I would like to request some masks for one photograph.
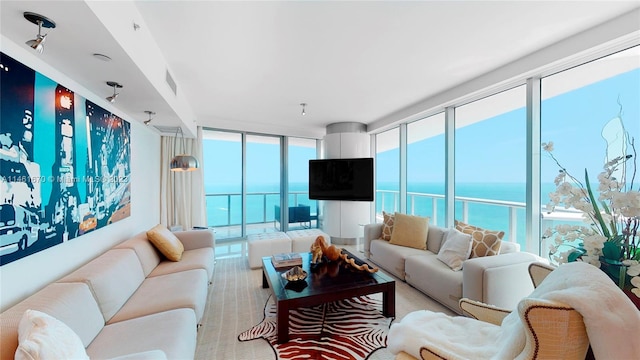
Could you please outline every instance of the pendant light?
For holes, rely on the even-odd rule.
[[[170,163],[170,170],[183,172],[184,171],[194,171],[199,167],[198,160],[193,156],[185,153],[185,142],[183,133],[181,127],[178,127],[176,131],[176,140],[174,143],[174,153],[176,153],[175,146],[178,140],[178,132],[181,137],[181,143],[182,147],[181,149],[181,153],[174,156]]]

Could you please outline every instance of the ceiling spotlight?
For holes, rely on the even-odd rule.
[[[155,112],[149,110],[145,110],[147,111],[143,111],[148,114],[149,118],[148,120],[144,121],[144,124],[147,125],[152,121],[152,116],[156,114]]]
[[[302,111],[301,113],[303,116],[306,115],[306,111],[305,109],[307,104],[306,103],[302,103],[300,104],[302,107]]]
[[[35,39],[27,41],[26,44],[35,50],[39,53],[42,53],[44,49],[44,43],[46,39],[47,34],[42,35],[41,32],[42,27],[49,28],[55,28],[56,26],[55,22],[41,15],[35,13],[29,12],[24,12],[23,15],[27,20],[37,25],[38,25],[38,33]]]
[[[117,88],[122,88],[123,86],[117,82],[109,81],[107,83],[108,86],[113,87],[113,95],[106,98],[109,102],[114,103],[119,94],[116,91]]]

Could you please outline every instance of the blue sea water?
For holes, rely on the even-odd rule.
[[[523,246],[525,242],[525,211],[524,207],[526,192],[525,183],[462,183],[456,185],[457,197],[506,201],[520,203],[524,206],[516,209],[516,227],[515,240]],[[219,186],[208,185],[206,189],[207,197],[207,217],[209,226],[237,225],[241,223],[241,200],[239,185]],[[265,184],[247,187],[247,223],[258,223],[275,221],[275,207],[279,201],[279,184]],[[510,216],[509,207],[489,204],[468,203],[468,222],[473,225],[493,230],[505,231],[505,239],[511,239],[509,222]],[[445,216],[445,208],[444,199],[436,199],[437,214],[434,218],[432,198],[418,196],[409,197],[407,204],[407,212],[430,217],[435,225],[444,226]],[[396,191],[396,194],[383,192],[376,194],[376,212],[380,214],[383,210],[391,213],[395,211],[394,204],[398,204],[397,193],[397,184],[387,183],[379,183],[376,189]],[[289,184],[289,203],[293,205],[302,204],[311,206],[312,215],[316,211],[317,201],[308,199],[306,183]],[[408,193],[444,194],[444,185],[440,183],[408,183]],[[548,194],[554,190],[554,184],[542,184],[542,205],[548,203]],[[456,201],[455,219],[463,220],[463,202]],[[296,192],[303,192],[304,194],[292,195]],[[213,196],[209,194],[222,194]],[[382,206],[384,197],[384,209]]]

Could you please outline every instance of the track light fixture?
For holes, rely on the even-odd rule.
[[[300,104],[302,107],[302,111],[301,113],[303,116],[306,115],[306,111],[305,109],[307,104],[306,103],[302,103]]]
[[[123,86],[117,82],[109,81],[108,80],[107,85],[113,88],[113,95],[106,98],[109,102],[114,103],[119,94],[116,91],[117,88],[122,88]]]
[[[144,124],[147,125],[152,121],[152,116],[156,114],[155,112],[149,110],[143,111],[148,114],[148,120],[144,121]]]
[[[46,39],[47,34],[42,35],[41,32],[42,27],[47,28],[55,28],[56,26],[55,22],[39,14],[34,13],[30,12],[24,12],[23,15],[27,20],[37,25],[38,25],[38,33],[35,39],[30,40],[25,43],[39,53],[42,53],[44,49],[44,43]]]

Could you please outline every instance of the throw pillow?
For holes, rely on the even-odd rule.
[[[171,231],[161,224],[158,224],[147,232],[147,236],[150,242],[168,259],[172,261],[180,261],[184,250],[183,244],[180,241]]]
[[[382,234],[381,238],[384,240],[388,241],[391,239],[391,235],[393,230],[394,222],[394,216],[393,214],[389,214],[383,211],[383,219]]]
[[[455,228],[463,233],[470,234],[473,240],[472,250],[470,258],[489,256],[498,255],[500,250],[501,240],[504,235],[504,231],[496,231],[488,230],[461,222],[455,219]]]
[[[426,250],[426,242],[428,231],[429,218],[409,215],[399,213],[395,213],[393,231],[391,235],[390,243],[392,244]]]
[[[464,261],[469,258],[472,246],[472,239],[471,235],[463,233],[455,229],[451,229],[446,233],[443,245],[441,247],[437,255],[438,259],[450,267],[452,270],[457,271],[461,270]]]
[[[18,326],[18,347],[15,354],[15,360],[52,359],[89,359],[83,344],[79,336],[70,328],[66,324],[51,316],[42,312],[34,310],[26,310],[21,319]]]

